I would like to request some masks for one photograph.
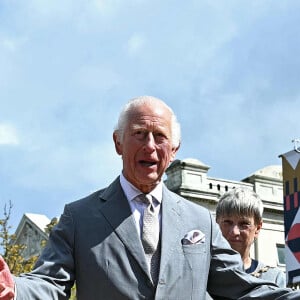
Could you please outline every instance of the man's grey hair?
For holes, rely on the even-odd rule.
[[[156,105],[158,103],[162,104],[170,111],[171,115],[171,130],[172,146],[176,148],[180,145],[181,139],[181,130],[180,125],[174,112],[165,102],[158,98],[151,96],[141,96],[132,99],[127,102],[121,111],[118,120],[117,124],[115,127],[114,131],[116,134],[119,141],[122,142],[125,127],[128,121],[128,118],[131,111],[136,108],[143,105],[148,104]]]
[[[262,220],[263,212],[263,204],[258,194],[249,188],[243,188],[239,187],[231,190],[223,194],[220,198],[216,208],[216,218],[217,222],[221,217],[237,216],[241,216],[254,217],[255,225],[259,224]]]

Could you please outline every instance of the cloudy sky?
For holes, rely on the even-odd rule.
[[[121,159],[115,152],[112,141],[112,131],[121,106],[129,99],[139,95],[152,95],[162,98],[174,109],[182,126],[182,146],[178,154],[177,159],[195,158],[210,166],[208,176],[236,180],[240,180],[268,165],[281,164],[279,155],[293,149],[292,138],[299,138],[300,84],[300,37],[300,1],[268,1],[262,0],[240,1],[189,0],[185,1],[137,0],[25,0],[0,0],[0,211],[10,199],[13,204],[12,226],[16,226],[25,212],[44,214],[51,218],[60,214],[65,203],[78,199],[97,189],[105,186],[120,173]]]

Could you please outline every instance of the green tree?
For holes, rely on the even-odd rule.
[[[11,271],[13,275],[18,275],[25,272],[29,272],[32,268],[37,259],[37,256],[34,256],[27,260],[23,259],[22,253],[26,247],[26,245],[16,244],[15,242],[16,236],[10,233],[11,226],[9,225],[9,221],[11,216],[12,206],[13,208],[11,201],[9,201],[9,205],[5,204],[4,209],[4,215],[3,219],[0,219],[0,245],[3,252],[2,255]]]
[[[11,201],[7,204],[9,205],[5,204],[4,209],[4,214],[2,219],[0,219],[0,254],[5,260],[12,274],[17,276],[23,273],[30,272],[34,266],[35,263],[39,256],[33,256],[26,260],[22,255],[22,253],[27,246],[28,245],[18,244],[16,242],[16,236],[10,233],[11,227],[9,224],[13,206]],[[58,222],[58,218],[52,218],[51,222],[45,227],[45,232],[49,235],[52,229]],[[76,300],[76,285],[72,288],[70,300]],[[44,239],[41,244],[41,248],[46,245],[46,241]]]

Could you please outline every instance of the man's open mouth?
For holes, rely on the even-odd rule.
[[[150,166],[156,165],[156,162],[147,161],[143,160],[141,160],[140,163],[141,164],[145,166],[152,167]]]

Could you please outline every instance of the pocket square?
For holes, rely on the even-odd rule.
[[[202,231],[198,230],[193,230],[184,235],[183,239],[181,241],[182,245],[191,245],[200,244],[205,242],[205,235]]]

